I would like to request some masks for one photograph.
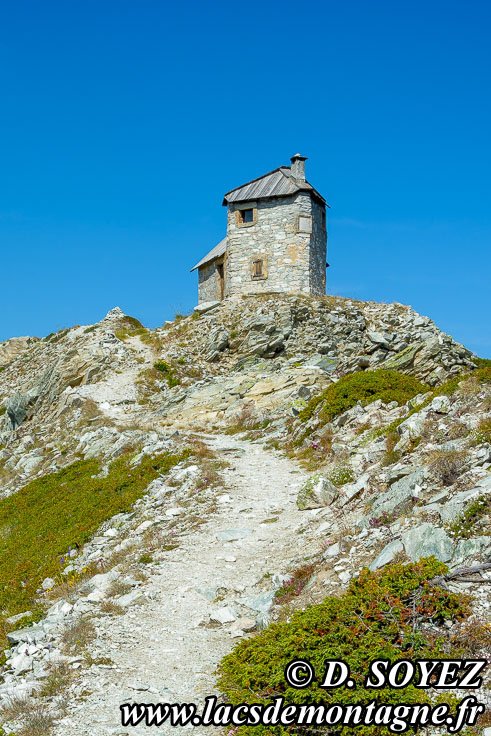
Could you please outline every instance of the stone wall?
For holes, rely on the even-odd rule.
[[[198,272],[199,303],[211,301],[215,301],[220,299],[220,293],[219,280],[216,267],[216,260],[199,268]]]
[[[236,216],[236,210],[246,207],[244,203],[228,205],[227,254],[228,265],[225,284],[225,296],[273,292],[299,293],[321,295],[325,293],[326,234],[321,222],[321,206],[314,202],[306,191],[288,197],[251,202],[248,206],[256,210],[253,224],[240,225]],[[254,260],[263,260],[265,278],[252,278],[252,265]],[[312,232],[299,232],[299,219],[302,215],[312,219]]]

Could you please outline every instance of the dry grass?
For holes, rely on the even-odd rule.
[[[16,736],[47,736],[53,727],[55,722],[53,717],[45,706],[38,706],[38,708],[34,711],[25,716],[23,728],[19,731],[17,731]]]
[[[109,597],[117,597],[128,594],[132,590],[132,586],[128,583],[120,579],[119,579],[112,582],[107,592]]]
[[[220,467],[218,462],[205,460],[202,463],[200,467],[200,474],[196,479],[194,484],[195,490],[199,491],[211,487],[218,488],[216,487],[221,487],[225,484],[219,471]]]
[[[456,391],[456,395],[464,398],[468,398],[473,397],[480,393],[482,389],[482,385],[479,381],[477,377],[471,375],[469,378],[460,382],[458,387]]]
[[[102,571],[97,567],[97,563],[91,562],[86,567],[79,571],[78,570],[73,574],[59,580],[55,586],[46,592],[46,599],[50,601],[56,601],[61,599],[66,600],[76,600],[79,596],[80,589],[84,582],[92,577]]]
[[[109,614],[110,615],[121,615],[125,612],[123,607],[118,604],[114,602],[109,600],[105,600],[100,604],[99,609],[100,613],[105,615]]]
[[[15,736],[47,736],[54,725],[54,718],[50,713],[45,705],[40,704],[32,698],[12,698],[2,709],[0,716],[3,724],[20,720],[22,724],[19,730],[15,730]]]
[[[0,714],[3,722],[14,721],[28,713],[33,706],[33,700],[27,697],[11,697],[1,709]]]
[[[96,630],[92,622],[86,618],[81,617],[75,621],[68,627],[64,631],[61,638],[62,644],[70,653],[74,653],[84,651],[95,637],[96,635]]]
[[[205,442],[199,438],[191,435],[190,439],[192,452],[194,457],[198,460],[207,459],[215,457],[215,453],[211,450]]]
[[[385,441],[385,452],[382,458],[381,463],[381,467],[386,467],[398,461],[402,454],[394,449],[400,439],[399,434],[395,431],[389,433]]]
[[[234,416],[230,425],[225,431],[225,434],[231,435],[243,432],[249,429],[254,429],[260,421],[252,403],[243,406],[239,412]]]
[[[136,552],[137,548],[136,544],[133,543],[119,550],[115,551],[109,556],[105,562],[106,569],[110,569],[118,566],[121,572],[124,573],[128,571],[131,566],[131,557]]]
[[[66,663],[58,663],[50,669],[48,677],[43,681],[43,685],[39,692],[39,697],[52,697],[60,694],[70,683],[73,678],[73,672]]]
[[[429,465],[433,475],[443,486],[450,486],[456,481],[461,473],[467,457],[467,451],[463,450],[438,450],[428,454]]]

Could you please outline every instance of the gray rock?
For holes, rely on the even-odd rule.
[[[213,611],[210,615],[210,619],[219,623],[223,624],[230,623],[236,620],[235,612],[229,607],[223,607]]]
[[[433,399],[430,406],[432,411],[442,414],[447,414],[450,409],[450,402],[447,396],[441,395],[443,396],[438,396]]]
[[[140,591],[135,590],[126,594],[115,599],[116,603],[124,608],[126,608],[137,603],[142,603],[145,599],[144,594]]]
[[[222,328],[215,328],[210,332],[208,340],[208,348],[204,359],[210,360],[211,356],[221,352],[229,345],[229,335],[228,331]]]
[[[270,591],[266,592],[245,599],[244,604],[249,608],[260,613],[268,613],[271,607],[272,603],[274,599],[275,591]]]
[[[382,347],[388,348],[391,337],[389,333],[384,333],[373,331],[367,331],[366,334],[369,340],[376,345]]]
[[[379,554],[375,560],[370,564],[369,569],[372,570],[376,570],[392,561],[396,555],[403,551],[404,549],[402,542],[399,540],[395,540],[386,545],[386,546]]]
[[[454,550],[454,544],[443,529],[435,526],[429,523],[424,523],[404,533],[402,539],[406,553],[410,559],[414,561],[424,557],[434,556],[443,562],[447,562],[452,558]]]
[[[481,536],[479,537],[471,538],[458,541],[453,559],[452,560],[452,567],[458,567],[471,562],[475,559],[480,557],[485,558],[488,556],[491,549],[491,538],[486,536]]]
[[[32,615],[32,611],[25,611],[27,612],[20,613],[12,616],[5,619],[6,624],[10,626],[14,625],[19,621]]]
[[[345,484],[343,487],[339,505],[342,507],[348,503],[357,496],[363,491],[368,488],[369,484],[369,474],[363,474],[355,483]]]
[[[385,513],[390,513],[399,508],[403,509],[405,506],[409,506],[414,498],[418,498],[421,487],[428,473],[427,467],[423,466],[392,484],[390,488],[376,499],[371,510],[371,516],[376,518]]]
[[[340,546],[339,542],[336,542],[328,547],[327,549],[323,554],[323,558],[326,559],[337,556],[340,552]]]
[[[334,372],[337,368],[340,362],[339,358],[332,358],[319,355],[320,356],[315,356],[306,361],[305,365],[319,368],[325,372],[329,374]]]
[[[417,467],[413,465],[405,465],[397,464],[386,472],[385,477],[386,482],[390,485],[399,480],[409,475],[417,469]]]
[[[211,301],[207,302],[204,302],[194,307],[194,311],[199,314],[203,314],[211,310],[216,309],[220,305],[220,301]]]
[[[397,428],[397,432],[402,436],[407,435],[412,439],[420,436],[424,426],[426,420],[426,416],[420,413],[416,413],[401,423]]]
[[[48,590],[54,587],[56,583],[55,584],[55,579],[47,577],[49,578],[46,578],[42,581],[41,586],[44,591]]]
[[[422,343],[417,343],[408,346],[394,356],[385,361],[384,368],[402,371],[409,368],[413,365],[416,354],[423,348],[424,344]]]
[[[323,507],[332,503],[338,496],[339,492],[332,482],[324,476],[317,474],[310,477],[308,481],[303,485],[298,494],[297,499],[297,505],[300,510],[314,509]]]
[[[253,631],[256,627],[256,619],[249,617],[244,616],[237,619],[234,623],[234,628],[240,629],[244,632],[248,632]]]
[[[35,644],[46,639],[46,633],[44,629],[41,625],[35,625],[33,626],[27,627],[10,632],[6,634],[7,639],[11,645],[16,645],[22,642],[23,643]]]
[[[32,411],[39,396],[39,391],[35,389],[24,393],[17,393],[10,397],[6,403],[6,413],[10,421],[12,430],[14,430],[21,425],[23,421],[27,418]]]

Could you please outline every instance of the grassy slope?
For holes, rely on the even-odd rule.
[[[62,559],[69,549],[86,542],[103,522],[119,512],[127,511],[136,500],[143,495],[145,489],[152,480],[166,472],[183,458],[182,454],[163,454],[156,457],[146,457],[135,467],[130,466],[130,456],[124,456],[111,463],[107,477],[97,477],[102,468],[97,460],[80,460],[55,473],[38,478],[11,496],[0,501],[0,625],[4,617],[24,611],[32,605],[36,591],[45,577],[57,577],[62,569]]]

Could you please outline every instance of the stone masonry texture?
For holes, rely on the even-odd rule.
[[[306,191],[287,197],[266,199],[255,202],[230,204],[227,209],[227,249],[225,261],[225,297],[248,294],[275,293],[296,293],[317,296],[324,296],[326,288],[325,272],[327,236],[322,220],[324,206],[319,203]],[[220,298],[220,293],[215,263],[204,265],[199,271],[199,302],[209,301]],[[255,210],[254,223],[241,225],[236,210],[251,208]],[[256,259],[263,261],[263,278],[253,278],[253,263]]]

